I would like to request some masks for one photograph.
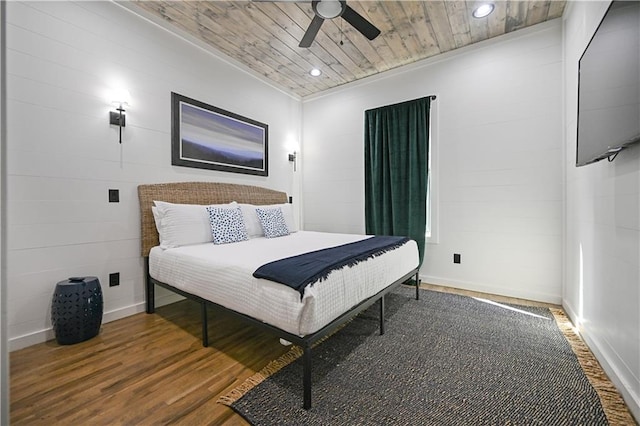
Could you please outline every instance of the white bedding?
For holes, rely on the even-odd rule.
[[[268,239],[263,237],[230,244],[216,245],[209,243],[166,249],[154,247],[149,254],[149,273],[154,279],[270,324],[291,333],[303,336],[315,332],[359,302],[375,294],[418,266],[418,247],[413,240],[396,249],[356,265],[331,272],[327,280],[307,286],[302,300],[298,291],[281,284],[253,277],[253,272],[259,267],[269,262],[305,252],[336,246],[368,238],[368,236],[300,231],[288,236]]]

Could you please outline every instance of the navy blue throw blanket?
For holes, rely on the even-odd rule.
[[[265,264],[258,268],[252,275],[257,278],[263,278],[284,284],[298,291],[302,296],[305,288],[309,285],[326,279],[331,271],[338,270],[346,266],[354,266],[360,262],[380,255],[403,245],[410,240],[406,237],[388,236],[373,236],[373,237],[351,243],[310,252],[295,256],[282,259]]]

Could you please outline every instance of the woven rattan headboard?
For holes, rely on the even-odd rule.
[[[150,249],[159,244],[159,238],[151,209],[154,200],[185,204],[203,204],[201,205],[228,203],[234,201],[259,205],[287,203],[287,193],[255,186],[212,182],[181,182],[177,183],[147,184],[138,186],[138,194],[140,203],[141,221],[141,241],[142,257],[149,256]]]

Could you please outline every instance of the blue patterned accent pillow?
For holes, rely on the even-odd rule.
[[[244,222],[242,212],[239,206],[236,208],[225,208],[209,206],[206,209],[208,210],[214,244],[224,244],[247,240],[248,236]]]
[[[257,208],[255,209],[263,229],[266,238],[271,238],[289,235],[290,233],[286,225],[282,210],[279,206],[278,208],[265,209]]]

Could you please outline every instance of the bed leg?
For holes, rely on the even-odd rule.
[[[202,319],[202,337],[203,347],[207,347],[209,346],[208,335],[208,324],[207,309],[206,302],[202,301],[201,303]]]
[[[311,372],[312,366],[311,349],[311,345],[306,345],[303,349],[303,407],[306,411],[311,408]]]
[[[149,258],[145,256],[144,268],[146,284],[146,313],[150,314],[154,313],[155,309],[155,297],[154,292],[155,288],[153,283],[149,274]]]
[[[385,331],[385,295],[383,295],[380,299],[379,301],[380,305],[380,335],[384,335]]]
[[[416,300],[419,300],[419,289],[420,285],[419,272],[416,272],[415,278],[416,286]]]

